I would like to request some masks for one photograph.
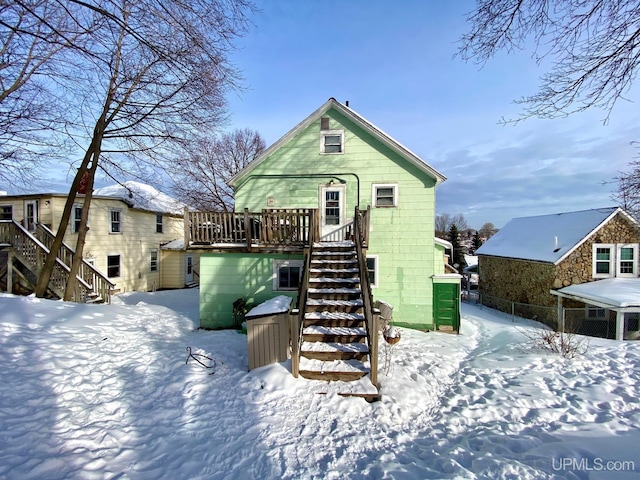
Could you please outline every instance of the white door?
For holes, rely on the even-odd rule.
[[[38,200],[25,200],[24,205],[24,227],[29,231],[34,232],[38,221]]]
[[[194,255],[186,255],[186,259],[185,268],[186,266],[185,275],[185,283],[192,283],[194,280],[193,256]]]
[[[346,184],[330,185],[321,185],[319,189],[319,195],[321,230],[320,233],[322,241],[340,241],[346,239],[349,221],[346,217]]]

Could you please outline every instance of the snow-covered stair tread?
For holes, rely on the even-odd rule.
[[[356,254],[352,251],[314,251],[312,255],[312,258],[318,256],[353,256]]]
[[[345,265],[350,264],[352,265],[357,264],[357,260],[353,259],[334,260],[328,259],[330,260],[322,259],[314,259],[310,262],[313,264],[328,265],[334,264]]]
[[[339,372],[343,373],[360,372],[370,372],[370,366],[368,361],[353,360],[338,360],[326,361],[301,357],[299,367],[300,371],[325,372]]]
[[[317,299],[309,298],[306,303],[310,306],[329,306],[352,307],[359,307],[363,306],[363,302],[361,299],[349,300],[339,300]]]
[[[304,318],[310,320],[366,320],[363,314],[356,313],[336,312],[311,312],[309,313],[305,313]]]
[[[309,273],[325,273],[346,274],[350,274],[359,273],[359,269],[357,268],[336,269],[322,268],[311,268]]]
[[[368,353],[369,349],[367,344],[359,342],[353,343],[318,342],[303,342],[300,349],[304,352],[345,352]]]
[[[322,277],[316,277],[314,278],[310,278],[309,281],[311,283],[325,283],[348,284],[359,283],[360,280],[359,277],[344,278]]]
[[[309,288],[307,293],[324,294],[357,294],[361,293],[361,288]]]
[[[303,330],[303,334],[312,335],[326,335],[349,336],[366,336],[366,329],[362,327],[330,327],[318,325],[312,325],[304,328]]]
[[[321,242],[317,242],[313,244],[314,249],[315,248],[332,247],[354,247],[355,245],[354,241],[348,240],[344,240],[346,241],[339,241]]]

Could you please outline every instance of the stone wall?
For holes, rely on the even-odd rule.
[[[593,243],[609,243],[613,244],[620,243],[640,243],[640,233],[636,227],[629,223],[623,215],[620,213],[604,226],[593,234],[579,247],[566,258],[558,265],[556,276],[552,284],[553,289],[557,289],[571,285],[593,281]]]

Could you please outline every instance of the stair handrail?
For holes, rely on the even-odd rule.
[[[14,237],[19,232],[21,239],[26,239],[35,249],[45,256],[51,251],[44,244],[22,225],[14,220],[1,220],[1,224],[8,224],[12,225],[13,230],[10,234],[10,237]],[[64,263],[61,259],[56,256],[56,265],[59,270],[61,270],[63,275],[68,278],[70,271],[70,267]],[[80,285],[90,292],[92,290],[91,286],[82,278],[78,278]],[[9,237],[6,241],[15,247],[15,242]],[[24,252],[20,251],[21,255],[26,261],[28,257],[24,257]],[[36,259],[36,269],[38,269],[38,262]],[[58,294],[61,292],[55,292]]]
[[[378,330],[379,316],[379,311],[374,311],[373,304],[373,300],[364,251],[368,244],[368,230],[370,211],[370,207],[363,211],[356,207],[354,217],[354,241],[356,249],[363,303],[367,329],[367,334],[369,345],[370,367],[370,375],[372,384],[377,387],[378,357],[378,348],[379,334]]]
[[[93,291],[101,297],[106,303],[110,303],[111,292],[115,287],[115,283],[111,282],[105,275],[92,265],[83,257],[80,269],[77,275],[78,280],[83,282],[89,287],[89,291]],[[72,248],[63,241],[57,256],[70,269],[76,251]],[[40,233],[42,240],[48,251],[55,238],[55,234],[44,224],[38,223],[36,228],[38,233]],[[91,283],[89,284],[87,277],[91,277]]]

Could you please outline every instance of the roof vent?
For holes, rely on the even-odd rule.
[[[555,247],[553,251],[555,253],[557,253],[560,249],[560,247],[558,245],[558,238],[559,237],[555,236]]]

